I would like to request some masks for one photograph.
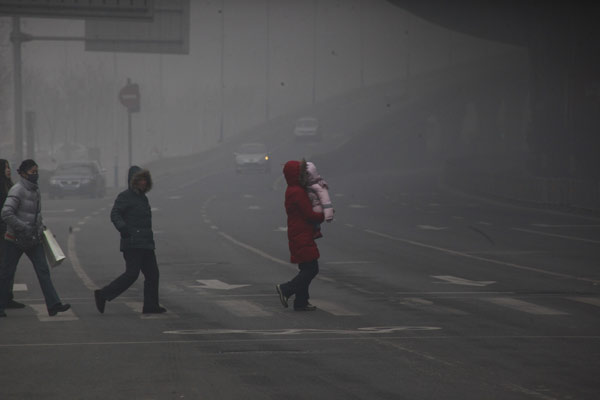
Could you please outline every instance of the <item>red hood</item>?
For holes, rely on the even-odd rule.
[[[296,185],[300,185],[300,167],[301,163],[298,161],[288,161],[284,166],[283,171],[286,181],[289,186]]]

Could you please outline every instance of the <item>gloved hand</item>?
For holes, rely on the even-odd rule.
[[[126,226],[120,229],[119,230],[120,234],[122,239],[126,239],[131,237],[131,235],[127,227]]]

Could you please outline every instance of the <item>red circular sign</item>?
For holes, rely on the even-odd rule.
[[[140,112],[140,99],[139,84],[128,84],[122,88],[119,93],[119,100],[121,104],[127,108],[129,112]]]

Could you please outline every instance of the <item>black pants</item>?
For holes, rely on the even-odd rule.
[[[306,263],[301,263],[298,265],[299,271],[297,275],[290,281],[280,285],[282,291],[285,297],[289,297],[295,294],[294,307],[303,307],[308,304],[309,294],[309,286],[314,277],[319,273],[318,260],[314,260]]]
[[[123,251],[123,256],[126,262],[126,271],[106,286],[100,290],[100,294],[106,299],[110,301],[117,297],[130,287],[138,278],[140,271],[144,274],[144,310],[151,310],[159,307],[158,289],[159,285],[159,272],[154,250],[146,249],[128,249]]]

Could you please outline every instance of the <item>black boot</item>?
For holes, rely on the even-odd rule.
[[[50,308],[48,311],[49,316],[54,316],[59,312],[64,312],[71,308],[70,304],[66,304],[58,303]]]

